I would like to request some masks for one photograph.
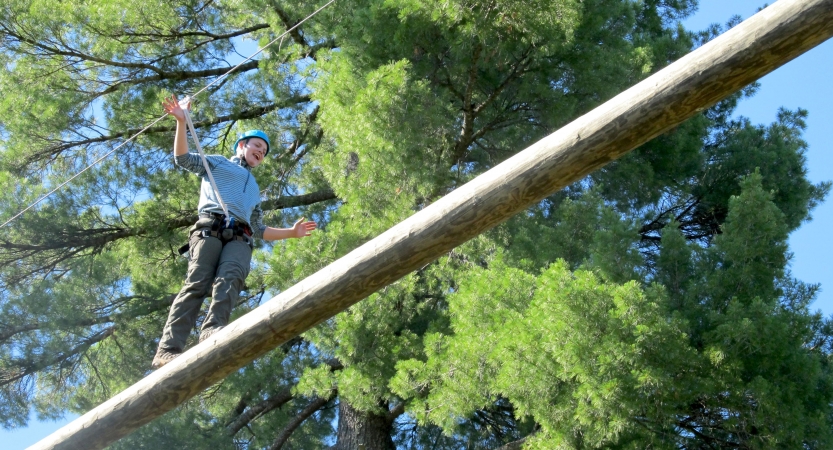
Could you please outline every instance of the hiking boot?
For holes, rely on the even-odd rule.
[[[180,355],[182,353],[177,351],[158,348],[155,356],[153,360],[151,365],[152,369],[158,369],[162,367]]]
[[[199,337],[199,342],[201,343],[219,331],[224,328],[221,326],[216,326],[218,327],[214,327],[207,329],[202,330]]]

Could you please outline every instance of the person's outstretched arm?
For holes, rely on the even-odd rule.
[[[279,240],[291,238],[299,238],[311,235],[311,232],[316,229],[317,225],[315,222],[309,221],[304,221],[303,217],[297,221],[292,228],[279,228],[267,227],[263,232],[263,239],[269,241]]]

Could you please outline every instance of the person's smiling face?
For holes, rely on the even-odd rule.
[[[267,149],[267,145],[264,140],[256,137],[253,137],[239,142],[238,151],[238,155],[245,160],[248,165],[253,168],[259,165],[264,160]]]

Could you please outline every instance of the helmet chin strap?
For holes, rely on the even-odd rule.
[[[239,147],[238,147],[236,155],[247,167],[251,168],[248,161],[245,156],[244,152],[241,151]]]

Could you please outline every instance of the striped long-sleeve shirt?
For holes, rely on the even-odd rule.
[[[231,215],[239,222],[248,223],[253,231],[253,237],[261,238],[266,227],[262,222],[262,213],[259,187],[255,179],[251,174],[251,168],[240,158],[236,156],[229,158],[218,155],[205,155],[221,197]],[[223,214],[223,209],[212,188],[199,154],[187,153],[174,157],[177,165],[201,177],[200,201],[198,207],[198,213],[212,213]]]

